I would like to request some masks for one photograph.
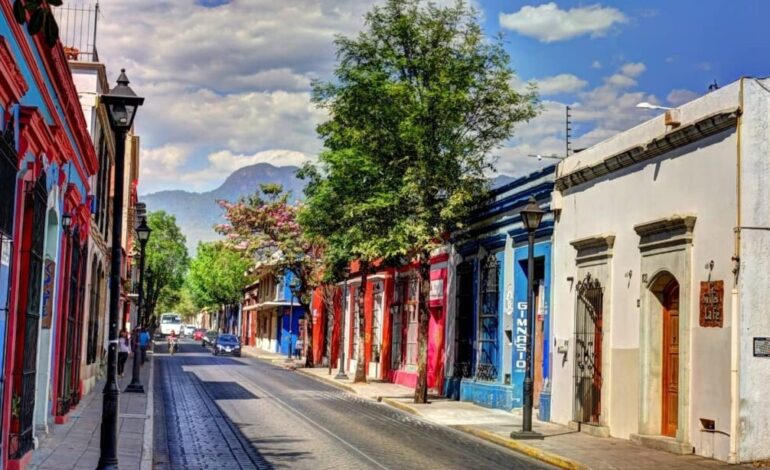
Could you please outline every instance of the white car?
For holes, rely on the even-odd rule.
[[[196,329],[196,327],[192,325],[185,325],[183,329],[183,334],[186,336],[192,337],[193,334]]]

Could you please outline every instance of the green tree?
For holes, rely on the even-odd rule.
[[[196,255],[190,263],[186,279],[186,285],[195,306],[201,309],[206,307],[214,309],[224,305],[230,305],[238,303],[242,297],[242,290],[250,282],[247,272],[252,265],[252,261],[243,251],[235,250],[223,242],[217,242],[199,243]]]
[[[263,184],[257,192],[236,202],[220,201],[220,205],[226,210],[225,217],[229,223],[217,226],[216,230],[227,236],[227,243],[235,249],[248,253],[254,263],[260,265],[262,271],[277,276],[282,276],[287,272],[292,272],[297,283],[295,290],[299,304],[305,312],[305,325],[312,333],[313,321],[310,307],[313,293],[320,283],[322,278],[321,256],[324,248],[321,238],[307,236],[298,222],[299,205],[290,203],[290,194],[284,191],[280,184]],[[307,334],[305,344],[306,367],[313,367],[312,334]]]
[[[178,291],[182,287],[189,260],[186,249],[186,238],[176,223],[175,217],[163,211],[148,212],[147,223],[152,231],[146,247],[145,280],[144,298],[146,319],[152,320],[158,308],[170,308],[175,302],[178,297]]]
[[[535,88],[520,93],[512,87],[514,75],[500,37],[494,40],[484,36],[474,12],[462,0],[447,8],[417,0],[387,0],[384,5],[374,7],[366,16],[365,29],[354,38],[340,37],[336,40],[338,59],[334,81],[314,84],[314,102],[327,110],[331,118],[317,128],[327,150],[320,156],[321,168],[310,188],[308,205],[328,208],[347,225],[340,228],[336,220],[311,220],[322,216],[317,209],[308,220],[326,234],[339,257],[359,257],[365,261],[402,256],[419,262],[420,292],[418,354],[418,382],[415,392],[415,402],[427,402],[427,342],[430,253],[444,242],[446,234],[462,228],[463,222],[489,188],[486,175],[495,170],[494,150],[513,135],[514,125],[535,116],[539,108]],[[341,207],[331,207],[335,195],[329,192],[342,189]],[[342,175],[363,172],[356,181]],[[347,159],[362,168],[348,169]]]

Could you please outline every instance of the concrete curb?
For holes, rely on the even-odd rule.
[[[392,399],[383,397],[379,397],[377,400],[399,410],[416,416],[421,416],[420,412],[415,408],[405,403]]]
[[[451,428],[461,431],[479,438],[502,446],[514,451],[528,456],[534,459],[568,470],[590,470],[590,467],[580,463],[523,443],[515,440],[506,438],[491,432],[471,426],[463,425],[452,425]]]
[[[298,368],[294,371],[303,375],[311,378],[315,380],[345,391],[358,395],[358,394],[354,387],[338,382],[333,379],[321,376],[308,372],[301,368]]]
[[[146,411],[147,417],[144,424],[143,437],[142,456],[140,466],[140,470],[151,470],[153,467],[154,445],[154,361],[154,357],[150,357],[149,364],[149,377],[146,394],[147,400]]]

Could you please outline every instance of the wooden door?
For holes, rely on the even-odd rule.
[[[662,401],[662,434],[666,436],[675,437],[678,425],[679,364],[679,284],[673,280],[667,287],[664,292],[663,327],[663,371],[662,390],[663,394]]]

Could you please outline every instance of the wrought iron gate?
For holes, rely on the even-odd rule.
[[[15,368],[14,380],[15,384],[13,409],[17,422],[11,440],[11,458],[16,460],[34,448],[33,437],[38,331],[41,302],[41,288],[44,250],[45,220],[47,199],[46,176],[43,172],[27,196],[26,207],[31,209],[30,217],[26,217],[25,224],[29,224],[31,238],[28,246],[22,241],[22,259],[27,262],[26,297],[21,305],[25,310],[20,315],[19,327],[22,334],[17,345],[17,352],[21,353],[20,361]]]
[[[577,302],[575,326],[575,364],[574,368],[575,392],[574,420],[578,422],[598,424],[601,411],[601,394],[602,378],[601,373],[602,347],[602,321],[603,289],[599,281],[588,273],[584,279],[577,283]]]

